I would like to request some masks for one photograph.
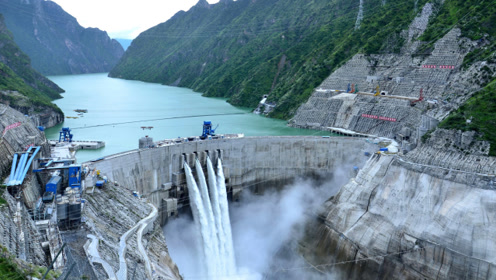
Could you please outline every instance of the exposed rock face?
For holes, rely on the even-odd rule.
[[[0,104],[3,99],[8,99],[14,95],[15,102],[5,102],[11,105],[11,108],[16,110],[23,114],[28,116],[36,126],[52,127],[64,121],[64,117],[63,113],[54,106],[54,107],[45,106],[37,104],[33,104],[29,98],[15,91],[0,91]]]
[[[426,131],[418,131],[423,123],[423,116],[439,120],[444,118],[452,109],[461,105],[479,86],[469,82],[463,74],[460,68],[467,50],[461,47],[460,30],[453,29],[435,44],[435,49],[430,55],[420,57],[416,56],[412,58],[412,53],[405,46],[405,53],[397,55],[393,54],[368,56],[362,55],[357,55],[325,80],[306,103],[300,107],[295,117],[290,121],[290,125],[296,127],[314,127],[318,128],[337,127],[364,133],[393,138],[404,129],[410,130],[409,137],[415,143]],[[335,90],[346,91],[350,84],[354,84],[356,90],[370,95],[336,93]],[[420,98],[420,91],[422,91],[423,101],[411,106],[410,102]],[[370,96],[375,93],[378,85],[382,96]],[[452,95],[456,97],[448,102],[447,97]],[[371,118],[371,116],[387,119]]]
[[[43,74],[48,75],[108,72],[124,53],[122,46],[115,40],[110,39],[106,32],[93,28],[84,28],[80,26],[75,18],[68,14],[59,6],[55,2],[39,0],[26,1],[14,0],[1,0],[0,8],[5,18],[7,26],[13,33],[16,42],[23,51],[30,56],[33,67]]]
[[[43,132],[39,131],[31,119],[25,116],[21,113],[5,105],[0,104],[0,133],[2,133],[0,140],[0,178],[2,178],[9,172],[14,153],[25,150],[27,146],[31,145],[42,146],[41,152],[45,155],[49,155],[50,151],[48,143],[47,143]],[[8,126],[20,123],[20,125],[14,128],[9,129],[5,131]]]
[[[33,207],[35,203],[40,196],[40,188],[34,175],[28,175],[24,181],[23,188],[21,195],[22,199],[25,203],[19,203],[10,195],[8,191],[3,192],[3,198],[7,201],[7,205],[0,208],[0,244],[8,249],[7,250],[18,258],[37,265],[47,266],[45,254],[41,246],[41,237],[33,221],[28,214],[26,206]],[[39,131],[38,129],[30,118],[4,104],[0,104],[0,151],[0,178],[4,178],[10,173],[13,156],[14,153],[23,151],[31,145],[41,146],[40,155],[45,156],[50,154],[50,149],[43,132]]]
[[[420,137],[433,128],[451,112],[462,104],[487,81],[476,80],[478,69],[489,63],[475,63],[465,70],[462,66],[465,56],[476,48],[484,48],[483,43],[471,41],[462,37],[460,29],[454,28],[434,43],[433,49],[429,54],[420,48],[426,43],[416,39],[426,30],[430,17],[434,14],[432,5],[428,3],[410,25],[409,30],[402,35],[405,43],[399,54],[356,55],[349,61],[329,76],[314,92],[307,102],[299,108],[294,118],[290,121],[290,125],[296,127],[324,129],[331,127],[342,128],[362,133],[393,138],[402,143],[402,151],[409,151],[419,143]],[[372,96],[378,91],[380,96]],[[348,91],[354,92],[350,94],[344,93]],[[493,65],[488,66],[491,70]]]
[[[18,204],[14,198],[5,190],[3,197],[9,204],[4,207],[0,207],[0,244],[6,247],[9,252],[26,261],[34,264],[47,266],[44,252],[41,246],[40,236],[23,203]],[[38,130],[30,118],[26,117],[21,113],[5,105],[0,104],[0,145],[0,178],[3,178],[9,174],[14,153],[25,150],[28,145],[33,145],[41,146],[41,154],[45,155],[49,154],[49,146],[46,142],[44,134]],[[25,188],[22,194],[23,198],[32,207],[40,195],[35,177],[27,176],[24,183]],[[4,130],[9,126],[15,124],[19,124],[19,126]],[[16,218],[16,215],[21,215],[23,218]]]
[[[51,99],[61,98],[60,94],[63,90],[59,86],[40,74],[31,67],[29,57],[20,50],[13,40],[13,36],[5,26],[2,15],[0,15],[0,83],[3,87],[0,91],[0,103],[6,104],[26,115],[31,116],[36,125],[51,127],[63,121],[63,114],[57,106],[51,103]]]
[[[494,279],[496,264],[496,239],[493,233],[496,222],[492,214],[496,210],[494,202],[496,198],[494,176],[421,165],[401,158],[374,155],[356,177],[343,187],[338,194],[327,202],[322,215],[324,223],[314,235],[316,247],[313,262],[318,263],[332,263],[350,261],[326,267],[337,269],[345,273],[348,279],[399,279],[403,278],[416,279]],[[490,172],[494,174],[496,167],[492,166]]]
[[[39,233],[34,223],[29,216],[27,210],[22,203],[18,204],[16,200],[6,191],[2,196],[7,202],[8,205],[0,206],[0,244],[6,248],[9,252],[18,258],[31,263],[42,266],[47,266],[45,254],[41,246],[41,242]]]
[[[59,93],[65,92],[60,87],[33,69],[31,67],[29,57],[19,49],[15,42],[11,32],[7,28],[5,24],[3,15],[0,14],[0,62],[6,65],[24,81],[27,85],[40,92],[48,97],[53,99],[61,97]],[[20,90],[17,88],[10,88],[6,86],[10,84],[2,80],[3,89],[16,90]],[[4,80],[8,76],[4,69],[3,71]],[[0,1],[0,6],[2,5],[2,1]],[[11,82],[9,83],[16,84],[15,82]]]
[[[99,252],[102,257],[112,268],[116,274],[120,267],[118,252],[120,237],[135,225],[142,219],[148,216],[152,209],[147,203],[132,195],[132,190],[122,186],[116,186],[111,182],[103,190],[97,190],[92,194],[86,195],[87,203],[84,216],[87,220],[86,224],[89,231],[100,239]],[[176,265],[170,258],[162,230],[157,219],[153,224],[147,234],[144,234],[142,239],[149,258],[153,265],[155,272],[155,277],[163,277],[158,279],[182,279]],[[128,239],[126,256],[128,275],[134,275],[134,279],[149,279],[146,274],[142,258],[139,253],[137,243],[138,234],[136,230]],[[97,266],[93,266],[99,279],[105,279],[109,278],[105,271]]]
[[[446,152],[452,152],[469,154],[475,156],[487,156],[489,152],[490,148],[490,142],[477,140],[478,136],[476,131],[465,131],[465,132],[453,130],[441,129],[436,129],[426,142],[424,145],[427,147],[431,147],[438,150],[442,150]]]

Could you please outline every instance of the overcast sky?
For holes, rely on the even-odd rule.
[[[95,27],[107,32],[111,38],[118,38],[133,39],[142,32],[158,24],[166,21],[176,13],[181,10],[187,11],[199,0],[53,0],[67,12],[76,18],[82,27]],[[220,0],[206,0],[211,4],[217,3]]]

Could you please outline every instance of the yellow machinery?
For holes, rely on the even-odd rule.
[[[376,94],[375,92],[374,96],[379,96],[380,94],[380,90],[378,85],[376,88]]]

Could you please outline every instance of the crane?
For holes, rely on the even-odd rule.
[[[423,88],[421,88],[420,91],[420,95],[418,99],[410,102],[410,106],[415,106],[417,102],[423,101],[424,98],[423,93]]]

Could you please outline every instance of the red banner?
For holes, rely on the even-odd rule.
[[[2,137],[3,136],[4,136],[7,131],[14,128],[18,127],[23,123],[19,122],[17,123],[15,123],[8,126],[4,129]]]
[[[432,65],[422,65],[423,68],[431,68],[436,69],[438,67],[441,69],[453,69],[456,67],[452,65],[438,65],[440,66]]]
[[[366,114],[362,114],[362,117],[374,119],[383,120],[388,121],[395,122],[398,120],[395,118],[386,117],[373,115]]]

